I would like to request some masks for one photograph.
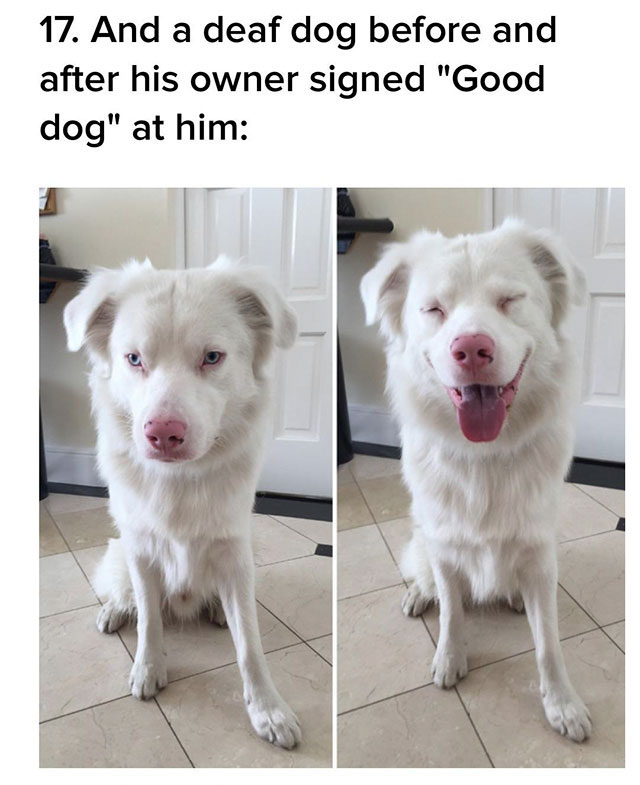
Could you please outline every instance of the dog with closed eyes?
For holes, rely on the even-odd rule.
[[[155,270],[149,262],[131,262],[120,270],[103,270],[92,274],[83,290],[65,308],[64,319],[70,351],[86,348],[91,362],[90,385],[98,438],[98,463],[109,488],[109,508],[121,536],[111,541],[96,577],[97,591],[107,597],[96,622],[102,632],[113,632],[130,619],[137,618],[138,645],[130,677],[131,692],[136,698],[149,699],[167,685],[167,668],[163,646],[163,616],[181,619],[197,616],[205,607],[216,622],[228,624],[235,644],[248,715],[255,730],[265,740],[292,749],[301,739],[299,721],[275,688],[262,649],[256,614],[251,528],[251,516],[269,415],[270,383],[269,364],[275,348],[290,348],[296,339],[296,317],[276,288],[258,268],[244,267],[222,257],[207,269],[181,271]]]
[[[449,689],[468,673],[463,604],[506,598],[516,607],[524,604],[535,646],[544,711],[553,729],[579,743],[591,735],[590,714],[571,683],[564,662],[558,631],[556,533],[564,480],[572,455],[573,353],[562,331],[571,303],[579,303],[585,290],[584,276],[557,239],[546,231],[534,231],[511,219],[492,232],[451,238],[425,231],[406,242],[391,245],[360,284],[368,324],[378,322],[386,344],[388,392],[401,430],[403,475],[412,495],[413,537],[404,555],[403,573],[412,581],[402,604],[405,615],[420,616],[433,600],[439,603],[440,633],[432,668],[435,685]]]

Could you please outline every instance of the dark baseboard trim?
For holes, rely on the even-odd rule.
[[[625,490],[625,463],[620,463],[575,457],[570,468],[567,480],[573,483]],[[363,442],[353,442],[353,449],[356,454],[360,454],[386,458],[401,459],[401,447]]]
[[[285,516],[326,521],[332,522],[332,499],[322,497],[310,497],[264,492],[257,492],[255,503],[255,512],[260,514]],[[107,487],[99,487],[50,482],[48,486],[49,493],[59,493],[73,495],[108,498],[108,491]]]
[[[401,448],[396,446],[376,444],[372,443],[353,441],[353,447],[354,453],[379,457],[398,459],[401,459]]]
[[[108,498],[108,491],[107,487],[79,485],[53,482],[48,482],[48,489],[49,493],[55,493],[72,495]]]

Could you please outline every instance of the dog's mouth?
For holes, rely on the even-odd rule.
[[[505,385],[499,386],[480,384],[473,384],[460,387],[445,387],[447,392],[457,411],[458,422],[463,435],[472,442],[486,442],[496,440],[503,426],[508,411],[516,396],[520,380],[530,353],[527,352],[514,378]]]

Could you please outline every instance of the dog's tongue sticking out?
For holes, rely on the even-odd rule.
[[[506,416],[506,407],[505,402],[498,393],[498,388],[494,386],[473,384],[461,388],[462,400],[457,409],[458,422],[465,437],[469,440],[475,442],[493,441],[499,434]]]

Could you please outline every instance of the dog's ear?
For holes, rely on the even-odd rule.
[[[289,349],[294,345],[297,335],[297,317],[279,290],[261,268],[248,267],[243,269],[237,268],[237,285],[235,296],[239,311],[255,335],[254,371],[258,376],[269,358],[274,346],[284,349]]]
[[[538,272],[548,286],[552,308],[552,323],[555,329],[563,322],[567,314],[570,304],[580,305],[584,302],[587,290],[586,279],[584,274],[562,242],[550,232],[543,230],[530,232],[528,239],[532,260]]]
[[[92,274],[81,292],[67,304],[64,310],[63,319],[67,337],[67,348],[74,353],[85,345],[91,354],[102,356],[106,354],[110,334],[115,316],[115,301],[114,297],[117,286],[117,271],[103,270]]]
[[[85,346],[92,358],[104,360],[108,359],[108,344],[116,313],[118,293],[124,282],[129,281],[142,272],[153,268],[149,259],[141,263],[132,259],[119,270],[102,269],[92,273],[82,290],[64,309],[63,319],[67,337],[67,346],[70,351],[76,351]]]
[[[394,244],[387,247],[383,255],[376,264],[362,279],[360,286],[361,297],[365,306],[366,322],[369,326],[379,320],[381,331],[390,338],[402,334],[402,314],[407,294],[410,275],[410,267],[404,257],[405,247],[401,244]]]

